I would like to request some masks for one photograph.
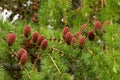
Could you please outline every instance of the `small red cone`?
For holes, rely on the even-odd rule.
[[[81,34],[84,34],[84,32],[87,26],[87,24],[83,24],[80,30]]]
[[[25,37],[28,37],[30,35],[31,31],[31,27],[29,26],[25,26],[24,30],[23,31]]]
[[[34,17],[33,16],[32,21],[35,23],[39,22],[38,21],[38,19]]]
[[[20,60],[21,64],[25,65],[28,59],[28,55],[26,51],[25,53],[23,53]]]
[[[26,49],[25,51],[22,47],[18,52],[16,56],[18,59],[19,61],[20,59],[24,52],[25,54],[26,51]]]
[[[86,40],[84,36],[83,35],[80,39],[79,44],[79,48],[83,49],[82,48],[84,47]]]
[[[69,33],[69,27],[64,27],[63,31],[62,32],[63,39],[65,39],[65,37],[67,33],[68,31]]]
[[[44,36],[43,35],[39,35],[39,36],[37,40],[37,44],[40,46],[42,41],[44,40]]]
[[[76,32],[74,36],[77,40],[80,36],[80,33],[78,32]]]
[[[8,34],[7,35],[7,40],[8,46],[10,46],[14,43],[16,39],[16,35],[14,33],[10,33]]]
[[[94,30],[89,30],[88,33],[88,39],[91,41],[93,41],[95,37],[95,35],[93,31]]]
[[[37,42],[37,41],[39,34],[38,32],[34,32],[32,36],[32,40],[34,43]]]
[[[48,41],[45,39],[44,39],[41,44],[41,49],[44,50],[46,49],[48,45]]]
[[[77,40],[74,36],[71,40],[71,45],[74,45],[77,41]]]
[[[110,21],[108,20],[107,19],[104,23],[105,26],[109,26],[110,25]]]
[[[94,31],[97,31],[101,29],[102,27],[102,25],[100,21],[95,21],[94,26]]]
[[[65,42],[69,45],[70,45],[72,37],[72,34],[69,32],[68,31],[65,37]]]
[[[35,14],[34,12],[33,17],[38,18],[38,16],[36,12]]]

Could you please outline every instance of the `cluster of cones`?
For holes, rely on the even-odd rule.
[[[27,49],[36,48],[41,50],[45,50],[47,48],[48,44],[47,38],[46,40],[45,38],[42,34],[41,36],[38,32],[33,32],[32,37],[32,38],[29,37],[31,32],[31,27],[29,26],[25,26],[24,31],[23,29],[23,33],[25,37],[26,38],[24,44],[25,42],[24,46],[26,47],[20,49],[16,55],[17,58],[21,63],[23,66],[27,61],[28,57],[28,53],[27,50],[24,49]],[[8,35],[7,33],[6,41],[9,47],[10,47],[15,43],[16,39],[16,34],[14,33],[9,33]]]
[[[22,65],[25,65],[27,61],[28,57],[28,55],[27,51],[22,48],[21,48],[16,55],[16,56]],[[10,34],[7,34],[7,40],[6,38],[7,42],[7,43],[9,47],[12,46],[16,39],[16,34],[12,33],[8,33]]]
[[[63,30],[62,33],[63,39],[65,40],[66,44],[74,46],[76,44],[78,47],[82,49],[84,47],[86,40],[84,36],[83,36],[78,32],[76,32],[73,36],[72,33],[70,31],[69,27],[66,26]]]
[[[32,20],[34,23],[38,23],[38,17],[37,13],[34,13],[33,16]]]
[[[18,51],[18,52],[16,56],[17,56],[17,58],[23,66],[24,65],[25,65],[28,59],[28,54],[26,50],[22,48]]]
[[[101,26],[105,25],[103,26],[107,26],[111,23],[108,21],[109,20],[105,21],[106,22],[102,25],[100,21],[95,21],[94,24],[94,29],[92,29],[87,32],[87,36],[85,34],[85,29],[86,29],[88,25],[87,24],[83,24],[80,30],[80,32],[76,32],[73,36],[72,33],[71,34],[70,30],[68,26],[65,26],[62,32],[63,39],[65,40],[66,44],[74,46],[72,45],[77,44],[79,47],[80,48],[82,49],[84,46],[86,41],[86,37],[89,37],[87,38],[91,41],[94,41],[95,39],[96,34],[100,35],[97,33],[101,32],[105,32],[104,28]]]
[[[46,40],[44,36],[39,34],[37,31],[33,32],[32,36],[30,39],[29,37],[31,33],[31,27],[29,26],[25,26],[24,30],[23,31],[24,35],[26,39],[24,43],[25,47],[28,48],[36,48],[44,50],[47,48],[48,44],[48,40],[47,39]]]
[[[32,20],[34,23],[38,23],[38,17],[37,13],[39,9],[39,1],[38,0],[34,0],[33,3],[32,10],[33,8],[34,13],[32,19]]]

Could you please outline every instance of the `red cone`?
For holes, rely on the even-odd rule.
[[[93,41],[95,37],[95,35],[93,31],[94,30],[89,30],[88,33],[88,39],[91,41]]]
[[[20,60],[21,64],[25,65],[28,59],[28,55],[26,51],[25,53],[23,53]]]
[[[32,21],[35,23],[39,22],[38,21],[38,19],[34,17],[33,16]]]
[[[87,26],[87,24],[83,24],[80,30],[81,34],[84,34],[84,32]]]
[[[78,32],[76,32],[74,36],[77,40],[80,36],[80,33]]]
[[[16,35],[13,33],[9,33],[11,34],[7,34],[7,42],[10,47],[13,43],[14,43],[16,39]]]
[[[40,35],[37,40],[37,44],[40,45],[42,44],[40,43],[44,40],[44,36],[42,35]]]
[[[32,40],[34,43],[37,42],[37,41],[39,34],[38,32],[34,32],[32,36]]]
[[[74,36],[71,40],[71,45],[74,45],[77,41],[77,40]]]
[[[107,19],[104,23],[105,26],[109,26],[110,25],[110,21],[108,20]]]
[[[45,39],[44,39],[41,44],[41,49],[44,50],[46,49],[48,45],[48,41]]]
[[[82,48],[84,47],[86,40],[84,36],[83,35],[80,39],[79,44],[79,48],[83,49]]]
[[[69,33],[69,27],[64,27],[63,31],[62,32],[63,39],[65,39],[65,37],[67,33],[68,31]]]
[[[65,42],[69,45],[70,45],[72,37],[72,34],[69,32],[68,31],[65,37]]]
[[[25,27],[23,32],[25,37],[28,37],[30,35],[31,31],[31,30],[30,26],[25,26]]]
[[[38,18],[38,16],[36,12],[35,14],[34,12],[33,17]]]
[[[95,21],[94,26],[94,30],[97,31],[101,29],[102,27],[102,25],[100,21]]]
[[[25,51],[22,47],[18,52],[16,56],[18,59],[19,61],[20,59],[24,52],[25,54],[26,51],[26,49]]]

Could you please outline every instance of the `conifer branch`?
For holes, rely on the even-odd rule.
[[[24,66],[25,73],[26,72],[29,79],[30,80],[32,79],[30,75],[30,74]]]
[[[104,67],[103,62],[98,60],[101,66],[103,66],[106,73],[110,76],[110,72],[108,71],[106,67]],[[97,56],[93,53],[94,52],[89,49],[87,49],[89,53],[95,56],[95,57]]]

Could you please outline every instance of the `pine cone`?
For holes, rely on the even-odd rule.
[[[79,48],[83,49],[82,48],[84,47],[86,40],[84,36],[83,35],[80,39],[79,44]]]
[[[104,23],[105,26],[109,26],[110,25],[110,21],[108,20],[107,19]]]
[[[38,19],[34,17],[33,16],[32,20],[34,23],[38,23]]]
[[[38,16],[36,12],[35,14],[34,12],[33,17],[38,18]]]
[[[87,24],[83,24],[81,28],[81,34],[84,34],[84,32],[87,26]]]
[[[23,53],[20,60],[21,64],[25,65],[28,59],[28,55],[26,51],[25,53]]]
[[[7,35],[7,40],[8,46],[10,46],[14,43],[16,39],[16,35],[14,33],[10,33],[8,34]]]
[[[74,45],[77,41],[77,40],[74,36],[71,40],[71,45],[74,46]]]
[[[102,25],[100,21],[95,21],[94,26],[94,31],[97,31],[101,29],[102,27]]]
[[[46,49],[48,45],[48,41],[45,39],[44,39],[41,44],[41,49],[44,50]]]
[[[65,39],[66,33],[69,32],[69,27],[64,27],[63,31],[62,32],[63,39]]]
[[[22,47],[18,52],[16,56],[18,59],[19,61],[20,59],[24,52],[25,54],[26,51],[26,49],[25,51]]]
[[[76,32],[74,36],[77,40],[80,36],[80,33],[78,32]]]
[[[93,41],[95,37],[95,35],[93,31],[94,30],[90,30],[89,32],[88,30],[88,37],[90,41]]]
[[[34,32],[32,36],[32,40],[34,43],[37,42],[38,36],[39,36],[38,32]]]
[[[42,44],[40,43],[44,40],[44,36],[42,35],[40,35],[37,40],[37,44],[40,45]]]
[[[68,31],[65,37],[65,42],[69,45],[70,45],[72,37],[72,34],[69,32]]]
[[[25,26],[24,31],[23,32],[25,37],[28,37],[30,35],[31,31],[31,27],[29,26]]]

